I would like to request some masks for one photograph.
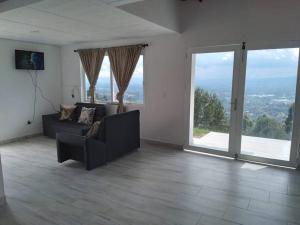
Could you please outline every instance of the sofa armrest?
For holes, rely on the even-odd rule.
[[[103,142],[93,138],[90,138],[86,140],[86,150],[85,154],[86,160],[86,169],[89,170],[93,169],[106,163],[107,159],[106,152],[106,146]]]
[[[46,136],[53,138],[55,138],[56,134],[56,131],[54,126],[52,125],[57,121],[59,121],[59,118],[60,114],[58,113],[54,114],[44,115],[42,116],[43,130],[43,134]]]
[[[109,161],[113,160],[131,151],[140,148],[140,113],[137,109],[136,111],[132,111],[125,113],[109,116],[105,118],[105,142],[107,150],[108,156],[107,156]]]

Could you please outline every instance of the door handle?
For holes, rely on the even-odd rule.
[[[231,105],[233,105],[233,108],[235,112],[237,109],[238,100],[236,97],[232,103],[231,101]]]

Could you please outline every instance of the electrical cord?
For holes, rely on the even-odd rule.
[[[38,84],[38,73],[36,70],[34,74],[32,74],[28,69],[27,71],[30,76],[32,83],[32,84],[34,88],[34,103],[33,110],[32,121],[30,122],[34,122],[35,120],[36,114],[37,96],[37,91],[39,91],[40,95],[44,101],[48,102],[48,104],[52,107],[53,111],[58,112],[58,111],[55,107],[52,101],[45,96],[42,90]]]
[[[37,94],[37,90],[35,82],[35,80],[32,74],[28,71],[29,74],[32,82],[32,84],[34,88],[34,101],[33,108],[32,123],[35,119],[36,114],[36,110]]]
[[[38,89],[40,94],[43,100],[44,99],[47,103],[48,101],[48,103],[52,108],[54,112],[59,112],[59,110],[57,110],[54,104],[50,99],[45,96],[42,90],[38,84],[38,75],[37,71],[35,71],[36,77],[36,83],[37,89]]]

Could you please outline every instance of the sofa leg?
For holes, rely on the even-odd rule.
[[[57,155],[57,161],[60,163],[62,163],[70,159],[71,159],[70,156],[70,155],[63,151],[59,151]]]
[[[101,166],[105,165],[106,167],[107,163],[108,162],[98,161],[100,162],[86,163],[85,164],[86,170],[87,170],[89,171]]]
[[[91,171],[92,169],[88,167],[86,167],[87,172],[88,171]]]
[[[63,159],[58,159],[58,163],[62,163],[70,159],[71,158],[67,158]]]

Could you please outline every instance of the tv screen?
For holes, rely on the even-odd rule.
[[[15,50],[15,59],[16,69],[31,70],[44,70],[44,53],[42,52],[38,52],[19,50]]]

